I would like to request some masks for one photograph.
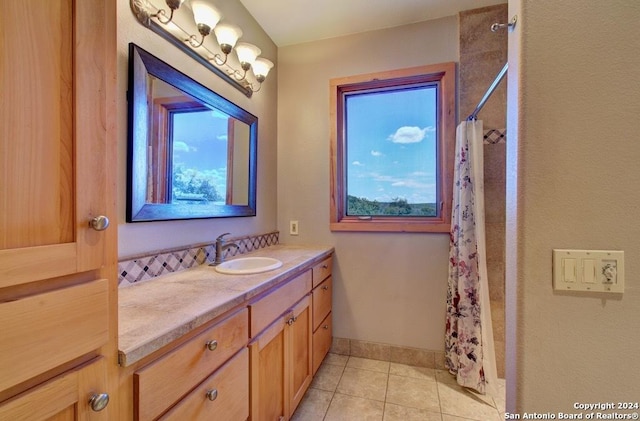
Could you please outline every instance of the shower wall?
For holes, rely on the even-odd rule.
[[[495,341],[498,376],[504,379],[504,349],[505,345],[504,332],[505,242],[505,166],[506,147],[504,134],[506,125],[506,77],[477,116],[482,120],[485,132],[484,153],[485,202],[487,259],[494,339]],[[460,119],[464,119],[473,111],[493,80],[507,61],[507,30],[503,29],[493,32],[489,29],[494,22],[505,23],[509,20],[507,3],[463,12],[459,13],[460,43],[459,88],[459,103]]]

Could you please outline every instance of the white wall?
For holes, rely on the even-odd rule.
[[[449,235],[445,234],[373,233],[332,233],[329,229],[329,80],[333,78],[459,60],[457,15],[436,20],[394,28],[279,48],[278,55],[278,222],[281,242],[292,244],[316,243],[332,245],[337,249],[334,270],[334,302],[333,306],[334,336],[339,337],[437,350],[443,350]],[[300,235],[290,237],[289,233],[289,220],[299,220]]]
[[[638,127],[640,109],[640,2],[620,0],[598,2],[541,0],[533,1],[510,0],[510,14],[519,13],[517,32],[510,41],[509,62],[509,124],[515,123],[516,135],[509,134],[508,159],[507,296],[508,319],[507,358],[508,411],[572,412],[574,402],[638,402],[640,361],[638,357],[640,317],[640,224],[637,219],[640,202],[637,191],[640,180],[640,137]],[[555,293],[552,289],[552,248],[625,250],[626,291],[622,297]]]
[[[118,249],[120,258],[150,251],[212,241],[221,233],[230,232],[235,236],[268,232],[276,228],[276,134],[277,80],[278,64],[270,73],[261,90],[249,99],[233,87],[137,21],[131,11],[128,0],[118,0],[118,98],[117,102],[119,159],[118,174],[119,242]],[[127,108],[126,95],[128,75],[128,44],[132,42],[204,85],[258,117],[258,164],[257,217],[225,218],[182,221],[131,223],[125,223],[126,194],[127,136]],[[276,46],[237,0],[216,0],[216,4],[225,18],[241,27],[244,33],[242,40],[253,43],[262,49],[262,56],[277,62]],[[190,10],[186,9],[175,13],[190,14]]]

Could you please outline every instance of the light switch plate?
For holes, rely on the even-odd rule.
[[[553,285],[555,290],[618,293],[624,293],[624,252],[611,250],[583,250],[553,249]]]

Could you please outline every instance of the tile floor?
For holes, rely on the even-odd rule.
[[[467,420],[488,421],[504,420],[504,380],[500,380],[499,386],[501,397],[494,398],[475,394],[459,386],[453,377],[446,371],[341,355],[330,353],[320,367],[311,385],[292,418],[292,421],[366,421],[370,420],[387,421],[463,421]]]

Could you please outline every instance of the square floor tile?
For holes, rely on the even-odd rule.
[[[387,361],[383,361],[350,356],[346,366],[352,368],[363,369],[367,370],[380,372],[385,373],[389,372],[390,363]]]
[[[339,383],[344,370],[344,368],[340,366],[327,364],[323,363],[319,368],[314,377],[310,386],[312,388],[324,390],[334,392]]]
[[[291,419],[293,421],[322,421],[325,416],[333,397],[333,392],[310,388],[305,394],[304,398],[303,398]]]
[[[435,380],[436,378],[435,369],[429,368],[419,367],[402,364],[395,363],[391,363],[389,373],[395,375],[414,378],[425,379],[430,379]]]
[[[348,395],[381,401],[383,402],[385,398],[388,374],[380,372],[351,368],[346,366],[336,392]]]
[[[350,356],[331,353],[328,353],[323,361],[323,364],[337,365],[343,367],[345,367]]]
[[[438,382],[438,392],[440,399],[442,413],[475,420],[491,421],[500,419],[498,410],[490,404],[485,401],[486,397],[480,397],[475,395],[456,383],[446,382]]]
[[[414,408],[405,407],[389,403],[385,404],[383,421],[441,421],[441,414],[437,412]]]
[[[337,393],[333,397],[324,421],[382,421],[383,417],[384,403],[380,401],[372,400],[359,397],[344,395]]]
[[[440,412],[440,405],[437,384],[434,379],[420,379],[393,375],[389,375],[389,379],[386,400],[387,402],[403,406]]]

